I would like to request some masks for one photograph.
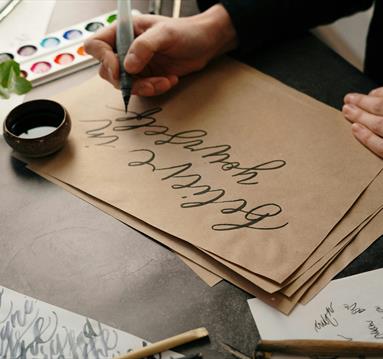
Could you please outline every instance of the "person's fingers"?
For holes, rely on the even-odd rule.
[[[119,66],[117,58],[113,53],[111,56],[110,54],[110,58],[108,61],[109,56],[106,56],[106,60],[102,63],[101,64],[99,70],[99,75],[104,79],[110,82],[114,87],[119,88]]]
[[[383,116],[377,116],[363,110],[358,107],[351,104],[344,104],[342,111],[345,117],[350,121],[354,123],[358,123],[363,125],[379,136],[383,136]]]
[[[135,39],[130,47],[124,63],[125,68],[128,73],[135,74],[140,73],[148,64],[155,53],[166,50],[174,44],[177,35],[173,28],[166,23],[168,22],[162,22],[150,28]]]
[[[383,115],[383,97],[382,97],[353,93],[351,94],[346,95],[344,100],[346,104],[348,104],[356,106],[372,114],[379,115]]]
[[[117,56],[113,53],[112,52],[108,52],[104,54],[103,62],[102,60],[99,71],[100,76],[111,83],[116,87],[119,83],[119,64]]]
[[[132,93],[141,96],[149,97],[159,95],[165,93],[178,83],[178,77],[173,75],[158,77],[141,78],[135,79],[133,84]]]
[[[102,65],[100,65],[99,72],[99,76],[104,79],[111,83],[116,89],[119,89],[120,87],[118,78],[117,80],[111,79],[108,70]]]
[[[381,87],[379,88],[373,89],[373,90],[369,92],[369,95],[375,96],[379,96],[383,97],[383,87]]]
[[[99,31],[95,34],[85,41],[84,46],[85,51],[92,56],[101,62],[105,52],[111,51],[115,48],[116,38],[116,25],[114,24]]]
[[[116,26],[112,25],[98,32],[89,39],[85,41],[84,47],[86,52],[95,58],[101,63],[100,71],[100,76],[112,83],[115,87],[118,82],[119,74],[119,64],[118,59],[116,55],[113,50],[113,47],[115,43],[115,36]]]
[[[140,35],[147,30],[157,23],[160,22],[165,21],[170,19],[168,17],[155,15],[141,14],[143,15],[138,15],[133,17],[134,30],[135,36],[139,36]]]
[[[352,131],[355,138],[377,155],[383,158],[383,139],[375,134],[367,128],[364,126],[358,123],[354,123],[352,126]]]

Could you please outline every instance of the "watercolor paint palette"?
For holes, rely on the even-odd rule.
[[[29,42],[12,49],[0,49],[0,62],[9,59],[13,59],[19,63],[22,73],[27,79],[31,81],[33,86],[37,86],[44,83],[82,69],[97,63],[97,61],[85,52],[83,45],[84,41],[100,29],[112,24],[118,18],[115,11],[88,20],[53,33],[48,34],[44,37],[34,42]]]

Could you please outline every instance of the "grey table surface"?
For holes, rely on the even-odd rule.
[[[120,329],[154,341],[197,327],[206,326],[210,333],[210,340],[204,340],[178,348],[181,353],[202,352],[205,359],[233,358],[218,345],[222,340],[251,355],[258,333],[246,301],[251,296],[223,281],[211,289],[205,284],[171,252],[159,244],[27,170],[21,163],[11,157],[11,151],[1,138],[0,149],[0,284],[50,303],[95,319]],[[295,39],[274,45],[242,60],[274,76],[293,87],[335,107],[340,108],[344,94],[350,91],[367,91],[375,86],[372,82],[308,33]],[[48,31],[54,31],[73,23],[82,21],[115,8],[115,0],[58,0],[56,5]],[[94,76],[98,69],[94,67],[37,88],[28,95],[27,99],[45,98]],[[381,238],[374,245],[342,272],[340,276],[380,267],[383,242]],[[195,10],[194,0],[185,0],[183,12],[189,13]],[[134,1],[134,7],[146,10],[147,0]],[[166,4],[164,12],[170,12],[171,4]]]

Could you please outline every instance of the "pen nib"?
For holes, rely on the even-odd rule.
[[[125,113],[129,112],[128,111],[128,106],[130,98],[130,97],[131,96],[127,95],[123,97],[125,108]]]

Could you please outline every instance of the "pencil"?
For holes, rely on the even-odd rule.
[[[364,356],[383,356],[383,343],[350,341],[332,340],[260,340],[256,346],[256,351],[263,352],[279,353],[284,354],[310,356],[349,356],[353,357]]]
[[[132,15],[131,8],[131,0],[118,0],[118,6],[117,29],[116,40],[117,52],[119,61],[120,73],[120,87],[125,107],[125,113],[127,110],[131,94],[132,84],[132,77],[125,71],[124,64],[124,60],[129,48],[134,40],[134,35]]]
[[[172,337],[152,344],[147,346],[128,353],[114,359],[141,359],[146,357],[152,355],[163,352],[170,349],[190,342],[204,337],[208,336],[208,332],[207,329],[202,327],[203,328],[198,328]]]

